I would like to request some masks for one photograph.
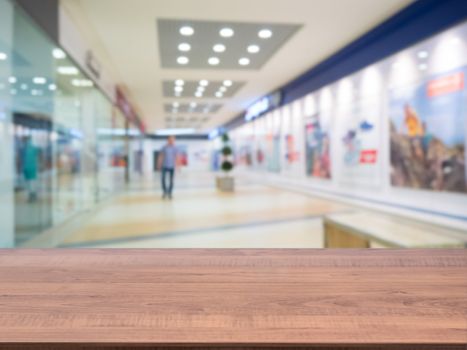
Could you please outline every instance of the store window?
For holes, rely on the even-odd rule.
[[[14,8],[11,2],[4,0],[0,2],[0,210],[2,218],[0,221],[0,247],[12,247],[14,244],[14,208],[13,189],[14,185],[13,150],[12,120],[11,109],[12,99],[10,83],[8,80],[12,73],[12,60],[13,56],[12,51],[13,34]]]
[[[114,107],[112,103],[79,68],[68,55],[47,37],[43,32],[19,7],[9,0],[0,0],[0,208],[3,216],[0,222],[0,247],[8,247],[39,244],[44,232],[91,208],[100,200],[122,188],[124,183],[125,139],[114,135],[116,129],[125,130],[124,118]],[[102,130],[111,135],[108,139],[102,136]],[[60,241],[61,237],[53,237],[54,241]]]

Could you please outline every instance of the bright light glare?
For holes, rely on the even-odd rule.
[[[58,48],[54,48],[56,49],[53,49],[52,54],[54,58],[58,59],[62,59],[66,58],[66,55],[64,51]]]
[[[184,36],[190,36],[194,34],[194,29],[192,27],[188,26],[185,26],[180,28],[180,34]]]
[[[189,59],[188,58],[184,56],[181,56],[177,58],[177,63],[183,65],[187,64],[189,61]]]
[[[182,43],[178,45],[178,50],[183,52],[187,52],[191,50],[191,45],[187,43]]]
[[[213,51],[219,53],[221,53],[225,51],[226,49],[225,45],[221,44],[217,44],[213,46]]]
[[[72,66],[61,66],[57,68],[58,73],[64,75],[75,75],[79,74],[79,72],[77,68]]]
[[[43,85],[41,84],[46,84],[47,81],[46,78],[42,77],[34,77],[33,80],[34,83],[36,84]]]
[[[239,64],[243,66],[249,65],[250,63],[250,59],[246,58],[243,58],[239,59]]]
[[[260,51],[260,47],[257,45],[250,45],[249,47],[248,45],[247,51],[250,53],[258,53]]]
[[[211,65],[218,65],[220,63],[220,59],[216,57],[211,57],[208,59],[208,63]]]
[[[263,39],[267,39],[271,37],[272,37],[272,31],[268,29],[263,29],[258,32],[258,36]]]
[[[233,29],[229,28],[222,28],[219,33],[220,33],[221,36],[227,38],[231,37],[235,34],[234,33]]]

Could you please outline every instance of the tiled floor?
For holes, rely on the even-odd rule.
[[[157,178],[141,182],[103,208],[87,223],[70,235],[62,245],[69,247],[156,248],[226,247],[263,248],[277,247],[302,248],[321,248],[323,243],[322,216],[326,214],[346,211],[350,209],[341,204],[321,199],[250,183],[238,183],[235,193],[220,193],[214,187],[214,178],[212,174],[199,173],[190,175],[178,175],[177,180],[177,188],[172,201],[161,199]]]

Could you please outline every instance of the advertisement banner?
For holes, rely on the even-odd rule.
[[[305,128],[306,158],[306,173],[308,176],[327,179],[331,178],[330,144],[329,130],[325,125],[320,115],[316,114],[307,120],[306,119]]]
[[[296,148],[296,141],[294,135],[289,134],[285,136],[285,164],[287,165],[291,165],[298,162],[299,160],[299,153],[297,149]]]
[[[441,191],[467,192],[465,145],[466,141],[466,110],[467,102],[465,85],[466,67],[461,69],[432,77],[416,85],[404,88],[395,89],[390,92],[390,136],[391,158],[391,182],[394,186]]]
[[[348,108],[341,112],[338,118],[340,127],[339,136],[339,149],[340,160],[339,182],[366,187],[376,187],[381,185],[381,134],[380,111],[377,95],[374,99],[368,99],[357,101]]]

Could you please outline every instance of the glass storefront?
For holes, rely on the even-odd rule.
[[[2,216],[0,223],[0,247],[19,246],[49,229],[66,221],[75,215],[91,208],[98,202],[124,187],[126,139],[115,136],[115,130],[125,129],[125,118],[67,55],[49,39],[23,11],[10,0],[0,0],[0,209]]]

